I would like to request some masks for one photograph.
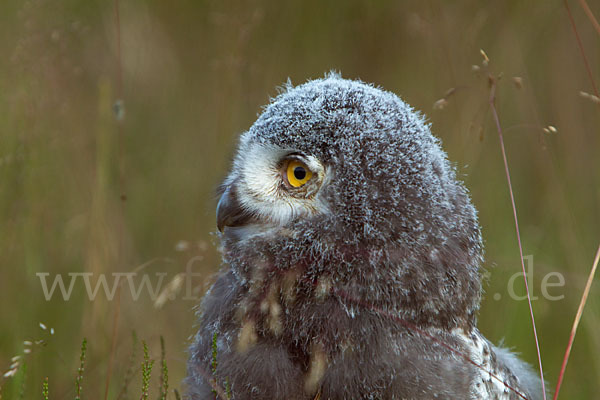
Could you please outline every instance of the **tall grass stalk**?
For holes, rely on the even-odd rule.
[[[574,320],[566,350],[564,356],[557,382],[556,388],[554,393],[553,400],[557,400],[570,354],[571,350],[578,327],[589,293],[596,271],[600,258],[600,245],[599,245],[584,291]]]
[[[115,303],[115,307],[113,319],[113,327],[111,339],[111,347],[105,384],[105,391],[104,400],[108,399],[110,383],[115,355],[118,329],[121,301],[120,303],[121,287],[117,288],[117,299]],[[121,27],[119,5],[119,0],[114,0],[114,11],[116,34],[117,56],[117,100],[113,105],[122,104],[122,96],[123,92],[122,85],[121,37]],[[124,214],[124,202],[126,198],[124,194],[123,173],[123,148],[121,116],[123,111],[121,106],[119,110],[114,108],[117,122],[119,177],[119,198],[121,199],[120,206],[121,218]],[[123,266],[123,252],[122,248],[123,238],[123,217],[118,226],[118,237],[116,258]]]
[[[578,47],[581,54],[588,75],[593,89],[596,97],[600,97],[600,96],[587,56],[580,36],[574,19],[570,8],[567,0],[563,0],[563,3],[566,9],[569,19],[572,28],[575,35]]]
[[[497,84],[497,78],[489,74],[489,80],[491,84],[490,90],[489,103],[491,108],[499,138],[500,146],[504,164],[505,173],[508,185],[514,220],[522,270],[526,291],[530,315],[534,336],[538,360],[539,370],[541,381],[543,399],[546,400],[546,393],[541,354],[532,304],[525,265],[516,207],[509,169],[503,137],[502,130],[495,104]],[[482,52],[487,61],[487,56]]]
[[[594,15],[592,11],[586,1],[587,0],[579,0],[579,2],[584,11],[585,12],[597,33],[600,35],[600,25]]]

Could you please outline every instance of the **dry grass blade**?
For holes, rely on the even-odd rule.
[[[116,399],[117,400],[122,400],[127,394],[128,388],[131,381],[135,373],[138,371],[134,369],[134,365],[136,356],[136,352],[138,341],[137,335],[134,329],[132,332],[132,344],[133,342],[132,350],[129,361],[129,364],[125,373],[125,376],[122,387]]]
[[[322,393],[322,389],[320,387],[319,389],[313,400],[320,400],[321,398]]]
[[[574,320],[569,339],[562,364],[554,394],[553,400],[557,399],[563,379],[566,368],[575,336],[582,315],[583,309],[587,301],[588,296],[595,274],[600,258],[600,245],[599,245],[592,268],[588,277],[588,279]]]
[[[120,297],[121,289],[119,285],[117,293],[117,301],[115,305],[115,309],[113,319],[113,325],[111,341],[111,347],[105,383],[105,387],[104,400],[108,400],[108,396],[116,348],[120,309]],[[119,0],[115,0],[114,5],[114,9],[117,49],[117,95],[122,103],[122,72],[121,49],[121,27],[119,9]],[[119,155],[119,188],[121,201],[125,199],[124,193],[123,174],[123,151],[121,125],[119,122],[118,127]],[[122,255],[121,243],[123,242],[123,231],[121,222],[118,230],[119,244],[117,257],[119,259]],[[123,202],[120,203],[122,207]]]
[[[546,394],[541,355],[539,343],[531,300],[524,261],[523,252],[516,208],[510,175],[506,153],[504,144],[502,131],[497,111],[495,105],[495,93],[496,95],[497,82],[496,78],[490,75],[489,80],[491,84],[489,102],[493,115],[499,137],[501,150],[502,154],[512,207],[518,244],[523,275],[527,296],[528,303],[533,330],[537,353],[540,375],[541,379],[543,399],[546,400]]]
[[[107,370],[107,374],[105,382],[105,395],[104,399],[107,400],[109,391],[110,381],[116,351],[116,347],[118,328],[120,309],[120,300],[121,288],[120,285],[117,289],[117,296],[114,314],[113,317],[113,326],[111,338],[111,347],[108,366]]]
[[[594,91],[595,97],[600,97],[593,75],[579,34],[572,14],[567,0],[564,0],[563,2],[567,11],[572,28],[576,37],[577,42],[578,46],[583,58],[584,63]]]
[[[596,19],[593,13],[585,0],[579,0],[580,4],[586,14],[590,20],[590,21],[599,35],[600,35],[600,25]]]

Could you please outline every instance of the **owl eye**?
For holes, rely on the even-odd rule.
[[[290,160],[287,164],[283,175],[287,183],[294,188],[298,188],[302,186],[310,180],[312,176],[312,172],[303,162],[296,160]]]

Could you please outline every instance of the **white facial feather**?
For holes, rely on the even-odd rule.
[[[248,145],[244,152],[239,152],[233,165],[236,178],[236,192],[241,206],[247,211],[255,215],[262,221],[278,225],[283,225],[298,217],[311,214],[328,212],[328,208],[318,195],[302,198],[287,192],[283,185],[281,171],[282,161],[289,154],[296,153],[295,149],[284,149],[274,146],[269,146],[262,144],[253,143]],[[303,158],[308,168],[313,172],[313,179],[319,180],[323,185],[328,179],[328,172],[318,160],[310,155]]]

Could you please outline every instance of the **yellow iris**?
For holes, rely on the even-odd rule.
[[[312,173],[305,164],[297,160],[293,160],[288,163],[287,168],[286,174],[288,182],[292,187],[301,187],[312,178]]]

